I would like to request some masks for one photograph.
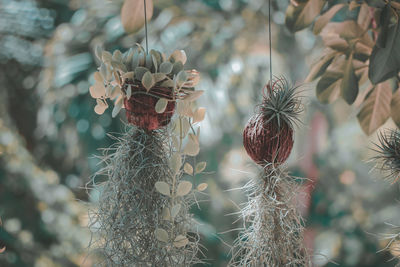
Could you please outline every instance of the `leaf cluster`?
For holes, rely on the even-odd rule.
[[[325,47],[324,52],[311,69],[306,81],[311,81],[320,78],[317,84],[316,93],[318,99],[323,103],[331,103],[340,97],[346,101],[349,105],[362,103],[360,110],[357,117],[364,132],[369,135],[386,122],[391,116],[396,124],[400,126],[399,114],[400,106],[395,104],[398,99],[399,84],[395,79],[399,80],[400,62],[400,3],[393,1],[376,0],[372,1],[337,1],[313,0],[297,1],[293,0],[287,9],[286,18],[286,26],[293,32],[301,30],[313,24],[313,34],[321,36]],[[396,83],[396,88],[392,85]],[[361,101],[356,101],[357,97]]]
[[[94,72],[95,84],[89,88],[91,96],[96,99],[97,103],[95,110],[96,114],[101,114],[107,109],[108,105],[106,99],[114,100],[113,118],[116,116],[123,106],[124,98],[129,99],[134,93],[134,88],[144,88],[149,94],[151,89],[155,87],[170,88],[174,93],[174,98],[168,101],[175,101],[176,98],[183,99],[192,99],[199,96],[199,92],[194,93],[194,86],[199,82],[199,73],[195,70],[185,71],[184,68],[187,58],[184,50],[176,50],[167,58],[165,54],[159,51],[151,49],[148,54],[141,45],[136,44],[136,46],[123,53],[117,49],[112,54],[97,47],[95,52],[97,57],[101,62],[98,72]],[[158,112],[162,113],[166,106],[168,99],[162,99],[156,108]]]

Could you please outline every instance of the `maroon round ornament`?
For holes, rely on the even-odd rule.
[[[125,97],[124,104],[126,111],[126,116],[129,123],[137,126],[148,131],[152,131],[163,127],[169,124],[174,113],[175,109],[175,102],[173,99],[173,88],[154,86],[148,91],[139,83],[135,83],[129,80],[124,83],[123,90],[126,92],[129,85],[131,86],[131,91],[132,93],[130,98]],[[163,113],[157,113],[155,109],[155,105],[160,98],[165,98],[172,101],[169,101],[165,110]]]
[[[293,123],[298,120],[297,116],[301,111],[300,101],[296,91],[296,87],[291,87],[283,77],[274,81],[271,86],[267,85],[267,92],[264,96],[263,101],[258,112],[249,119],[243,133],[243,143],[247,153],[257,164],[271,166],[280,164],[286,161],[290,154],[293,147]]]

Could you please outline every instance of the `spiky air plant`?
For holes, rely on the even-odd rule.
[[[193,90],[199,74],[195,71],[183,71],[183,65],[187,59],[183,51],[176,51],[167,59],[163,53],[153,50],[148,55],[140,45],[132,49],[123,54],[117,50],[112,55],[108,52],[99,50],[95,53],[102,62],[99,71],[95,73],[95,85],[91,87],[90,92],[97,102],[95,112],[101,115],[108,106],[107,99],[115,99],[113,117],[117,114],[121,108],[125,107],[127,120],[129,124],[125,133],[118,137],[114,137],[116,144],[104,151],[101,161],[104,166],[93,178],[93,184],[101,192],[97,208],[90,213],[91,222],[90,227],[95,233],[96,238],[92,245],[101,256],[100,266],[189,266],[198,262],[199,240],[189,209],[194,202],[194,194],[207,188],[206,184],[202,183],[195,189],[190,181],[183,181],[183,174],[195,175],[205,169],[205,164],[193,166],[186,162],[184,171],[183,164],[188,158],[196,156],[199,150],[198,137],[199,131],[194,132],[194,124],[204,119],[205,109],[201,108],[194,109],[193,102],[202,92]],[[96,184],[95,177],[106,176],[106,181],[101,184]],[[187,133],[191,128],[194,133]],[[184,142],[186,136],[188,140]]]
[[[263,168],[258,180],[249,182],[244,188],[248,194],[248,200],[241,212],[244,224],[244,229],[233,244],[231,266],[310,266],[310,261],[303,243],[303,221],[296,207],[295,199],[299,186],[295,179],[288,174],[281,165],[288,157],[293,146],[293,137],[294,125],[299,121],[298,116],[302,110],[300,98],[296,87],[291,86],[283,77],[273,81],[271,86],[267,85],[263,100],[257,113],[248,121],[243,134],[243,142],[248,155]]]
[[[398,181],[400,177],[400,130],[397,129],[395,130],[390,129],[385,132],[381,132],[378,137],[379,143],[375,145],[374,151],[378,154],[371,160],[375,161],[376,165],[382,172],[386,174],[384,177],[394,183]]]

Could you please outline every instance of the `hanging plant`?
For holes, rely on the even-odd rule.
[[[291,87],[284,78],[279,78],[267,85],[263,100],[258,111],[248,122],[243,133],[243,143],[248,154],[255,162],[264,168],[258,180],[248,183],[245,187],[249,200],[245,207],[241,212],[244,224],[244,229],[236,240],[233,247],[233,255],[230,266],[309,266],[310,262],[303,241],[303,222],[294,202],[299,186],[296,182],[281,166],[287,159],[293,146],[293,138],[294,126],[302,109],[300,98],[296,87]]]
[[[280,78],[273,83],[271,88],[270,84],[266,85],[268,95],[264,93],[264,97],[258,113],[251,117],[244,129],[243,136],[243,144],[249,156],[257,163],[263,165],[267,163],[279,164],[284,162],[290,154],[293,144],[293,124],[298,121],[297,116],[300,111],[299,107],[300,103],[298,97],[296,97],[297,92],[295,87],[290,87],[288,83],[284,78]]]
[[[97,103],[94,110],[98,114],[102,114],[108,107],[107,99],[114,100],[114,106],[111,117],[115,117],[124,106],[126,110],[126,115],[128,122],[148,131],[155,130],[167,125],[170,121],[175,109],[175,102],[179,99],[191,99],[194,93],[197,98],[202,92],[195,92],[194,87],[199,80],[198,72],[194,70],[187,71],[183,70],[184,65],[186,61],[186,53],[182,50],[177,50],[171,54],[168,58],[162,53],[153,49],[147,54],[142,46],[137,43],[136,48],[132,48],[123,54],[119,50],[115,50],[113,54],[100,48],[96,48],[96,55],[102,62],[98,72],[94,73],[95,83],[90,89],[91,96],[96,99]]]
[[[95,83],[90,89],[90,95],[96,99],[95,113],[101,114],[107,109],[109,100],[114,101],[113,118],[124,107],[128,123],[132,124],[122,136],[114,137],[117,143],[110,148],[105,150],[101,160],[105,165],[95,176],[105,175],[108,180],[100,185],[94,184],[101,192],[97,210],[92,213],[91,228],[99,233],[96,246],[103,257],[103,266],[188,266],[201,261],[197,258],[199,237],[193,226],[192,214],[188,210],[195,201],[194,194],[203,191],[207,188],[207,184],[201,182],[195,187],[191,181],[183,180],[187,174],[194,177],[206,168],[206,162],[196,163],[195,157],[199,151],[199,139],[200,129],[195,125],[205,118],[205,109],[196,107],[194,102],[203,92],[193,90],[199,79],[198,71],[193,70],[187,71],[182,68],[187,59],[184,51],[175,51],[168,58],[162,53],[153,49],[147,54],[141,45],[137,46],[124,53],[117,50],[112,54],[97,48],[96,54],[102,63],[95,75]]]

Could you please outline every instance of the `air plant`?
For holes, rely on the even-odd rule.
[[[275,163],[279,164],[284,162],[290,154],[293,144],[293,127],[299,121],[297,116],[301,111],[301,107],[297,91],[297,87],[291,87],[287,81],[283,78],[279,78],[273,82],[272,87],[269,83],[265,87],[263,101],[259,109],[258,113],[251,117],[244,129],[243,136],[243,144],[249,156],[257,163],[262,165],[266,163]]]
[[[394,183],[398,181],[400,177],[400,129],[392,130],[390,129],[385,132],[381,132],[378,137],[379,143],[375,145],[374,151],[378,153],[372,160],[376,162],[376,167],[378,167],[382,172],[386,174],[385,178],[391,181]]]
[[[193,90],[198,80],[198,72],[194,70],[188,71],[182,69],[187,57],[183,51],[176,51],[167,59],[163,53],[153,50],[147,55],[141,45],[122,54],[117,50],[112,54],[106,51],[97,50],[96,54],[102,61],[99,71],[95,73],[95,85],[91,87],[90,92],[97,102],[95,113],[102,114],[108,106],[107,99],[114,100],[113,117],[125,106],[127,120],[129,124],[125,133],[120,136],[114,136],[116,143],[111,148],[105,149],[101,161],[104,166],[94,177],[92,182],[101,192],[97,208],[90,213],[91,222],[90,227],[96,234],[96,238],[92,245],[101,255],[102,260],[98,265],[107,266],[188,266],[200,262],[198,258],[199,248],[198,244],[199,238],[189,208],[195,201],[194,194],[207,189],[207,184],[201,183],[194,189],[192,182],[183,180],[185,174],[194,176],[206,169],[206,162],[201,162],[193,166],[189,161],[199,153],[199,128],[195,131],[195,124],[203,120],[205,115],[205,108],[196,108],[193,102],[203,92]],[[94,179],[99,176],[107,176],[105,183],[97,184]]]
[[[244,188],[248,194],[248,201],[240,213],[243,219],[244,228],[235,241],[232,250],[231,266],[306,266],[310,265],[309,257],[303,243],[303,221],[296,207],[295,199],[299,186],[295,178],[290,176],[281,165],[287,160],[293,146],[293,137],[294,125],[299,121],[298,116],[302,110],[300,98],[296,87],[291,86],[284,78],[279,78],[267,85],[262,102],[257,113],[248,121],[243,133],[243,142],[246,150],[250,157],[263,168],[258,180],[249,182]]]

